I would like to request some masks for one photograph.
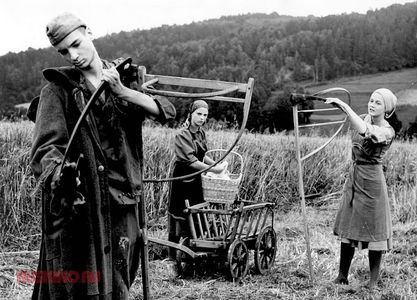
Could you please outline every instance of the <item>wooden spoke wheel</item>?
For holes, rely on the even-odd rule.
[[[260,274],[264,274],[270,270],[274,264],[276,254],[277,250],[277,239],[276,234],[271,225],[262,229],[257,238],[255,246],[255,251],[254,260],[256,269]]]
[[[235,239],[230,246],[228,251],[227,258],[228,266],[230,274],[234,280],[240,281],[246,274],[248,270],[249,264],[249,254],[248,249],[245,243],[239,239]]]

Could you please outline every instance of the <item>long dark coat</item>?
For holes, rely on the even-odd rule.
[[[101,148],[99,136],[92,114],[88,115],[79,130],[74,145],[74,149],[70,152],[69,161],[75,161],[81,153],[85,156],[79,168],[81,184],[78,191],[86,198],[86,204],[76,206],[76,212],[64,217],[62,213],[62,205],[52,198],[50,185],[52,179],[57,177],[58,170],[71,133],[90,95],[80,84],[82,74],[74,68],[64,67],[64,68],[44,70],[44,75],[49,82],[42,90],[36,110],[36,119],[31,156],[31,167],[42,186],[42,242],[36,282],[32,299],[83,299],[87,296],[111,297],[113,280],[112,273],[116,259],[112,255],[112,220],[114,216],[111,209],[115,203],[109,194],[108,165],[108,158]],[[119,121],[114,129],[123,154],[126,148],[128,157],[121,160],[121,165],[132,162],[131,173],[126,175],[127,188],[125,195],[136,195],[135,204],[139,200],[142,176],[142,133],[141,129],[144,113],[137,109],[118,107],[114,111],[115,116]],[[156,101],[161,113],[159,120],[163,122],[175,116],[175,109],[167,100]],[[62,276],[70,272],[81,277],[73,282]],[[55,274],[62,278],[51,278],[51,274]],[[134,212],[136,206],[129,205]]]

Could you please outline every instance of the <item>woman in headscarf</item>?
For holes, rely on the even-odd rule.
[[[328,98],[326,102],[339,106],[347,115],[355,132],[352,137],[352,158],[353,162],[348,179],[344,188],[344,197],[337,214],[333,233],[340,238],[341,244],[339,274],[334,282],[338,284],[348,284],[348,273],[355,250],[355,246],[359,250],[368,248],[369,257],[370,277],[368,286],[371,290],[378,283],[381,262],[383,253],[391,248],[392,242],[392,228],[387,187],[382,165],[382,159],[389,148],[395,136],[394,130],[386,120],[394,113],[397,101],[396,97],[389,89],[381,88],[373,92],[368,103],[368,114],[359,116],[344,102],[336,98]]]
[[[208,115],[208,104],[202,100],[197,100],[192,103],[186,120],[183,127],[175,138],[175,151],[176,159],[172,177],[184,176],[204,169],[215,162],[205,155],[207,148],[206,134],[202,127],[205,123]],[[170,196],[168,207],[168,240],[178,244],[180,237],[189,237],[190,235],[188,223],[183,212],[185,208],[185,200],[189,200],[190,206],[204,202],[201,178],[200,174],[189,179],[173,181],[171,185]],[[225,169],[225,164],[219,164],[210,169],[210,172],[219,174]],[[170,248],[169,255],[171,259],[175,259],[175,249]]]

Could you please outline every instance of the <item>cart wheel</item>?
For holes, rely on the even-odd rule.
[[[245,276],[248,270],[249,264],[248,265],[249,255],[248,248],[244,242],[238,239],[237,239],[230,245],[227,256],[229,271],[233,279],[237,279],[239,281]]]
[[[191,268],[190,258],[187,254],[182,251],[177,249],[176,252],[176,262],[177,274],[178,276],[182,276],[186,274]],[[178,244],[183,245],[188,247],[189,245],[189,238],[187,237],[185,238],[180,238],[180,240]]]
[[[255,265],[256,270],[261,274],[265,274],[272,267],[274,263],[277,250],[277,244],[276,246],[277,241],[276,234],[272,226],[268,226],[264,228],[259,234],[256,241],[255,248],[255,253],[254,257]]]

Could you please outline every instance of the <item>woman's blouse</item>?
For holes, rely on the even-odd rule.
[[[175,142],[175,153],[177,162],[183,163],[189,165],[198,160],[202,161],[207,150],[207,146],[206,137],[204,130],[200,128],[193,134],[188,128],[184,128],[176,135]]]
[[[366,130],[363,135],[355,133],[351,141],[353,142],[352,155],[353,160],[358,164],[382,164],[382,159],[386,152],[389,148],[395,136],[395,131],[386,120],[382,120],[382,124],[378,125],[373,124],[372,121],[371,116],[367,114],[361,116],[366,124]]]

